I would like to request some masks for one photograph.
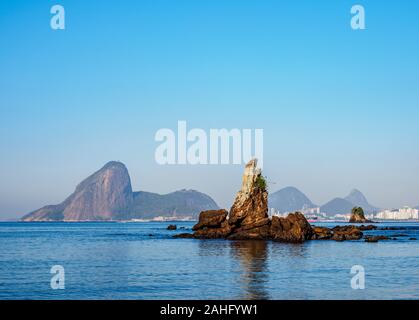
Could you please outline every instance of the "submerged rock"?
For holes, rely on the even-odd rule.
[[[253,159],[246,165],[243,176],[241,189],[237,194],[229,213],[225,210],[218,210],[204,211],[200,213],[198,222],[193,228],[194,234],[180,234],[175,237],[182,238],[213,239],[222,238],[230,240],[271,240],[283,242],[301,243],[307,240],[326,240],[330,239],[335,241],[358,240],[364,236],[361,230],[376,230],[375,226],[371,225],[367,226],[346,226],[331,228],[311,226],[301,212],[290,213],[287,217],[279,217],[275,216],[270,219],[268,215],[268,193],[266,183],[259,168],[257,168],[257,160]],[[362,208],[353,208],[353,220],[359,222],[368,222],[363,215]]]
[[[314,240],[327,240],[332,238],[333,234],[332,230],[328,228],[324,227],[312,227],[312,235],[311,239]]]
[[[381,236],[366,236],[365,238],[365,242],[378,242],[380,240],[390,240],[390,238],[389,237],[380,235]]]

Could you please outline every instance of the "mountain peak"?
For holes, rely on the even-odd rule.
[[[360,194],[362,195],[362,192],[359,190],[355,188],[351,190],[349,195],[353,195]]]
[[[290,212],[303,209],[305,207],[311,208],[316,206],[305,194],[295,187],[291,186],[288,186],[284,188],[269,195],[269,207],[277,210],[280,212]]]
[[[105,169],[114,168],[119,168],[126,169],[126,168],[125,164],[119,161],[110,161],[108,162],[103,166],[101,170]]]
[[[183,190],[164,195],[142,192],[133,192],[128,170],[122,162],[116,161],[110,161],[97,171],[78,184],[74,192],[61,203],[57,205],[49,205],[30,213],[21,219],[28,221],[58,221],[62,220],[73,221],[104,220],[121,220],[133,218],[152,218],[156,216],[167,216],[182,215],[195,217],[200,211],[219,208],[212,198],[207,195],[194,190]]]
[[[363,208],[365,212],[369,213],[371,212],[375,212],[379,209],[378,208],[370,204],[365,196],[362,192],[357,189],[353,189],[348,196],[347,195],[344,199],[355,205]]]

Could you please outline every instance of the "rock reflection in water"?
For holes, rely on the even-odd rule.
[[[244,291],[243,296],[237,298],[242,299],[269,299],[268,289],[266,288],[268,281],[267,261],[269,254],[268,242],[264,241],[254,241],[251,240],[247,241],[230,241],[230,252],[233,258],[240,262],[242,272],[240,275],[240,285]]]

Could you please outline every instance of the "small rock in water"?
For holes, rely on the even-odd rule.
[[[177,226],[175,225],[169,225],[167,228],[167,230],[177,230]]]
[[[409,240],[413,240],[413,241],[418,239],[416,238],[409,238]]]

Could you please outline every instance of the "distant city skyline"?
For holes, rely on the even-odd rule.
[[[52,1],[17,0],[0,2],[0,150],[0,219],[18,218],[47,204],[59,203],[74,190],[77,184],[111,160],[120,160],[128,167],[134,189],[162,193],[183,189],[195,189],[209,195],[222,207],[229,208],[240,186],[243,165],[158,165],[154,157],[156,148],[155,133],[162,128],[176,130],[178,121],[187,121],[188,127],[208,130],[215,128],[263,129],[264,170],[271,193],[289,185],[297,187],[319,206],[336,197],[345,197],[354,187],[363,192],[371,204],[384,209],[419,205],[417,182],[419,178],[419,59],[419,2],[405,0],[397,3],[367,0],[360,1],[366,12],[366,30],[353,30],[350,25],[352,1],[276,1],[272,0],[212,1],[208,2],[159,0],[123,3],[115,1],[60,1],[66,12],[66,30],[51,30],[50,23]]]

